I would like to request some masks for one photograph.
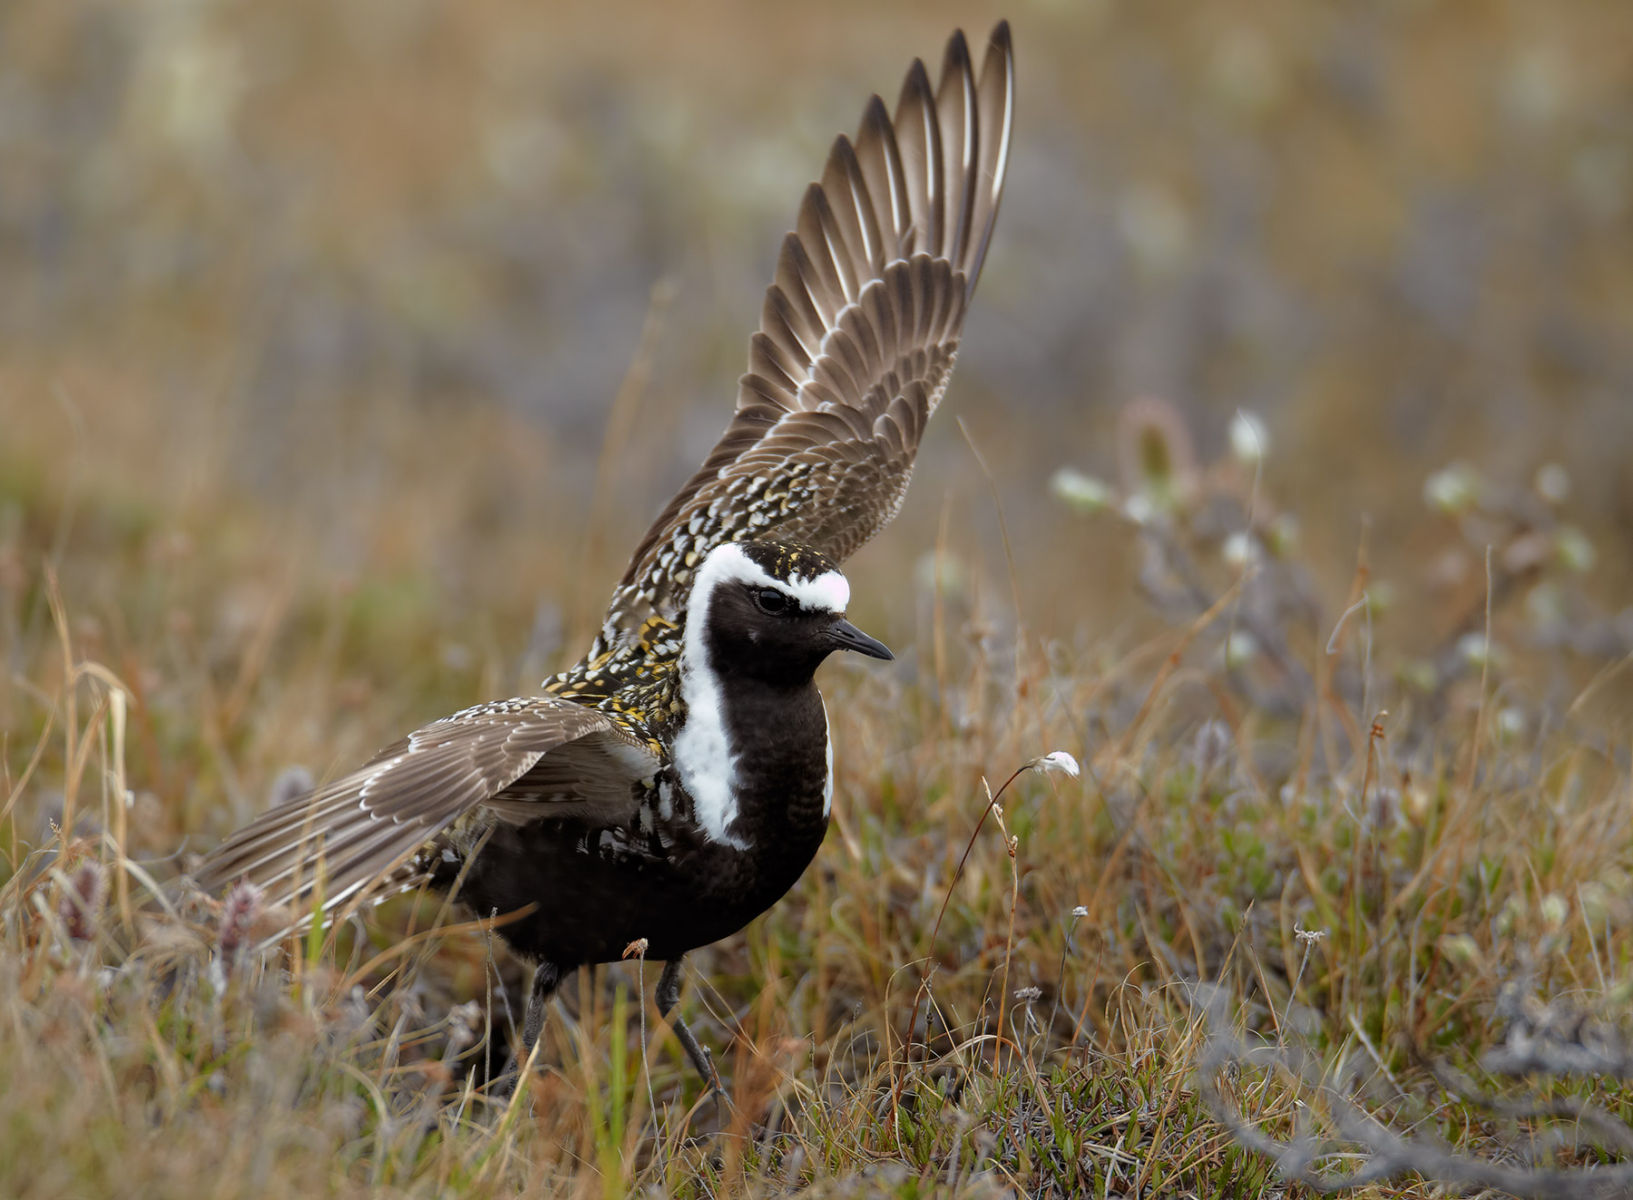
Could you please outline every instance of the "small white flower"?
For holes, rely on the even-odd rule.
[[[1149,497],[1142,493],[1135,493],[1127,498],[1123,506],[1123,516],[1133,524],[1142,526],[1147,524],[1156,516],[1156,510]]]
[[[1034,765],[1038,768],[1047,772],[1052,771],[1058,771],[1072,778],[1077,778],[1080,774],[1080,768],[1078,762],[1070,753],[1063,751],[1054,751],[1036,760]]]
[[[1558,932],[1563,926],[1569,914],[1568,902],[1561,896],[1555,893],[1547,893],[1539,903],[1539,911],[1546,926],[1550,932]]]
[[[1229,438],[1232,452],[1238,461],[1247,466],[1257,465],[1265,457],[1269,444],[1268,433],[1262,420],[1256,414],[1239,409],[1232,419],[1229,430]]]
[[[1111,488],[1099,479],[1069,467],[1062,467],[1050,479],[1050,489],[1056,498],[1078,510],[1087,513],[1101,512],[1111,506],[1115,498]]]
[[[1539,495],[1549,503],[1557,505],[1562,503],[1568,498],[1571,482],[1570,477],[1566,469],[1558,463],[1549,463],[1539,468],[1535,478],[1534,486]]]
[[[1298,520],[1293,514],[1284,513],[1276,516],[1269,524],[1265,532],[1265,541],[1272,553],[1281,558],[1289,558],[1299,550],[1300,532]]]
[[[1085,919],[1088,915],[1088,910],[1086,906],[1082,905],[1078,905],[1073,908],[1070,915],[1075,919]]]
[[[1496,650],[1485,633],[1472,631],[1461,636],[1456,645],[1457,653],[1470,667],[1481,668],[1489,665],[1496,656]]]
[[[1556,552],[1561,563],[1571,571],[1579,573],[1590,571],[1595,563],[1596,553],[1593,544],[1581,530],[1573,526],[1562,526],[1555,535]]]
[[[1318,930],[1306,929],[1295,922],[1294,931],[1297,940],[1308,945],[1318,942],[1326,936],[1326,930]]]
[[[1477,942],[1467,934],[1442,935],[1437,944],[1440,952],[1454,963],[1461,966],[1477,965],[1481,959],[1481,953]]]
[[[1452,515],[1459,515],[1474,507],[1479,501],[1482,489],[1482,482],[1478,474],[1466,463],[1456,462],[1432,474],[1425,481],[1424,492],[1425,501],[1432,509]]]
[[[1226,565],[1239,569],[1243,568],[1257,561],[1259,557],[1258,545],[1251,535],[1243,531],[1230,533],[1223,541],[1221,553]]]
[[[1229,633],[1224,646],[1220,650],[1226,668],[1232,670],[1245,669],[1258,654],[1257,640],[1250,634],[1241,630],[1234,630]]]

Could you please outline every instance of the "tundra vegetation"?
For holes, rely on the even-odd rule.
[[[791,196],[863,96],[948,32],[941,5],[773,19],[724,1],[608,30],[584,12],[545,27],[535,5],[152,5],[37,2],[0,10],[6,187],[0,189],[0,984],[0,1191],[9,1196],[1272,1195],[1348,1181],[1359,1196],[1442,1195],[1449,1186],[1577,1196],[1628,1188],[1631,809],[1628,559],[1633,191],[1613,7],[1326,9],[1088,5],[1013,12],[1023,82],[1013,178],[954,389],[900,521],[849,565],[857,620],[899,653],[895,668],[824,668],[836,746],[835,829],[795,892],[744,933],[690,959],[681,1004],[727,1078],[728,1105],[707,1099],[649,1000],[656,963],[584,972],[562,990],[526,1086],[494,1103],[480,1085],[520,1017],[522,971],[471,914],[405,895],[363,919],[264,944],[274,919],[249,891],[208,902],[163,891],[196,854],[301,781],[343,769],[423,720],[523,688],[580,653],[632,540],[716,432]]]

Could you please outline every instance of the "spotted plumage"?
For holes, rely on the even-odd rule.
[[[616,959],[637,939],[668,964],[658,986],[660,1010],[674,1005],[681,955],[734,932],[785,894],[812,859],[826,832],[832,799],[832,744],[814,670],[835,649],[889,659],[889,651],[845,620],[850,590],[838,565],[896,515],[910,479],[920,439],[946,388],[995,220],[1008,158],[1014,74],[1007,25],[995,28],[978,77],[961,33],[950,39],[937,83],[915,61],[891,116],[874,96],[855,140],[837,139],[820,181],[808,189],[768,290],[731,421],[700,469],[667,506],[637,547],[588,656],[530,696],[477,705],[413,731],[362,766],[260,817],[207,857],[193,876],[207,890],[247,879],[296,913],[338,913],[409,887],[452,888],[475,912],[519,914],[501,928],[510,946],[537,964],[523,1042],[536,1039],[546,998],[573,967]],[[706,1054],[678,1020],[675,1029],[699,1071],[712,1075]]]

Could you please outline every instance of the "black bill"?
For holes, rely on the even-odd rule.
[[[830,628],[829,636],[839,648],[851,650],[875,658],[888,661],[893,660],[894,655],[883,643],[866,634],[848,621],[841,619]]]

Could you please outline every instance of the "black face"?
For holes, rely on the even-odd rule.
[[[834,650],[847,649],[885,660],[893,657],[886,647],[831,611],[803,607],[791,591],[763,584],[726,581],[717,590],[709,609],[708,636],[711,666],[722,676],[740,676],[779,686],[802,686],[810,681],[818,665]]]

